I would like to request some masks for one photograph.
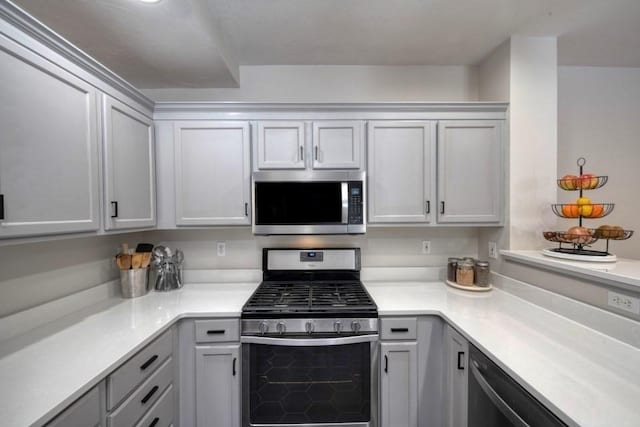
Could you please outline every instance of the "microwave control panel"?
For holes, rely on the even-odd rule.
[[[348,224],[363,224],[363,183],[360,181],[353,181],[348,183],[349,193],[348,218]]]

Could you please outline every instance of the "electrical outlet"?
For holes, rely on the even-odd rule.
[[[608,305],[622,310],[637,314],[640,314],[640,299],[621,294],[614,292],[608,292]]]
[[[217,256],[223,257],[226,256],[226,243],[224,242],[217,242]]]
[[[431,250],[430,241],[423,241],[422,244],[422,253],[425,254],[430,254],[431,252]]]
[[[497,259],[498,255],[497,250],[497,246],[496,242],[490,241],[488,243],[488,255],[490,258]]]

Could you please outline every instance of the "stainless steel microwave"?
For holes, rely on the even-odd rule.
[[[253,233],[258,235],[289,234],[361,234],[366,232],[365,195],[365,173],[353,171],[268,171],[253,173],[252,178],[253,219],[252,226]]]

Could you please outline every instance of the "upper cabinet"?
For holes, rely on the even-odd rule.
[[[368,223],[403,223],[424,224],[431,222],[431,207],[435,190],[435,123],[431,121],[371,121],[368,126]]]
[[[182,121],[174,123],[174,160],[176,225],[250,225],[250,128],[248,122],[236,121]]]
[[[503,200],[503,185],[502,180],[503,172],[502,125],[500,121],[492,120],[474,120],[470,121],[438,121],[438,223],[498,223],[502,222]]]
[[[364,124],[360,121],[318,121],[312,123],[313,169],[360,169],[364,146],[362,137]]]
[[[0,214],[0,237],[10,237],[91,231],[99,229],[99,194],[97,112],[96,90],[89,84],[0,34],[0,102],[0,128],[2,132],[0,143],[0,191],[3,208]]]
[[[105,229],[115,229],[153,227],[156,223],[155,180],[153,121],[124,104],[106,95],[103,98],[104,165],[105,186],[104,184]]]
[[[253,141],[256,159],[255,170],[281,169],[361,169],[364,155],[364,121],[334,120],[336,121],[260,121],[256,123]]]

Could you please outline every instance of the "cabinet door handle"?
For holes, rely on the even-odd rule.
[[[426,202],[426,214],[430,214],[430,202],[428,199]]]
[[[111,218],[117,218],[118,216],[118,202],[116,201],[111,201],[113,215],[112,213]]]
[[[388,373],[388,357],[389,356],[385,355],[385,365],[384,372],[387,373]]]
[[[218,335],[223,334],[227,331],[225,330],[207,330],[207,335]]]
[[[245,202],[244,207],[245,216],[248,216],[248,204],[249,203]]]
[[[155,426],[160,420],[160,418],[159,417],[155,417],[151,423],[150,423],[148,427],[155,427]]]
[[[140,370],[143,371],[145,370],[158,359],[158,355],[154,355],[148,359],[145,363],[140,366]]]
[[[389,330],[393,333],[407,333],[409,330],[409,328],[392,328]]]
[[[464,367],[462,363],[464,354],[466,353],[462,352],[458,352],[457,355],[457,369],[460,370],[464,370]]]
[[[0,220],[4,220],[5,219],[4,202],[4,195],[0,194]]]
[[[440,213],[443,214],[445,213],[445,202],[443,201],[442,200],[441,205]]]
[[[233,358],[232,365],[232,376],[236,377],[236,364],[237,358]]]
[[[154,386],[141,400],[142,405],[143,404],[146,404],[156,392],[157,392],[159,388],[158,386]]]
[[[300,160],[303,161],[304,161],[304,147],[302,146],[299,147],[300,153]]]
[[[319,155],[318,156],[318,151],[319,149],[317,145],[315,147],[315,160],[318,161]]]

